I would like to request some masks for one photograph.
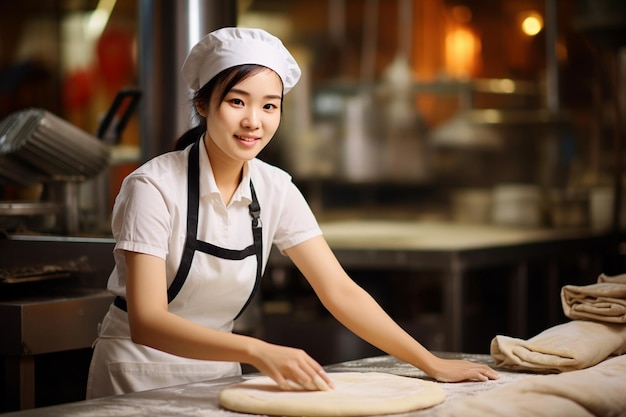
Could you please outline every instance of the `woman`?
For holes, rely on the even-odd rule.
[[[300,69],[280,40],[260,29],[224,28],[208,34],[192,49],[181,70],[186,81],[195,92],[194,105],[202,122],[179,139],[176,151],[154,158],[125,178],[113,210],[112,227],[116,243],[114,254],[116,265],[107,285],[117,297],[103,321],[91,364],[87,397],[92,398],[241,374],[240,363],[247,363],[275,380],[282,389],[302,388],[316,390],[334,387],[322,367],[302,350],[272,344],[251,337],[232,333],[233,321],[246,307],[259,283],[273,243],[300,269],[326,308],[354,333],[386,352],[412,364],[439,381],[486,380],[499,377],[491,368],[465,361],[443,360],[433,355],[395,324],[370,296],[349,278],[329,248],[307,203],[286,173],[255,158],[270,141],[280,124],[283,96],[299,81]]]

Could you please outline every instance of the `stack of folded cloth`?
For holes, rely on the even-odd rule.
[[[619,275],[611,277],[601,274],[595,284],[584,286],[567,285],[562,288],[561,295],[561,299],[565,315],[572,319],[592,320],[601,322],[612,323],[626,323],[626,274]]]
[[[622,416],[626,415],[626,357],[626,304],[626,274],[611,277],[601,274],[595,284],[584,286],[567,285],[562,288],[561,296],[564,312],[571,321],[549,328],[527,340],[498,335],[491,341],[491,355],[499,368],[530,372],[538,374],[557,373],[559,375],[533,375],[512,384],[471,397],[449,407],[443,415],[486,416]]]
[[[561,297],[565,315],[573,320],[548,329],[529,339],[525,340],[504,336],[496,336],[491,343],[491,354],[499,367],[517,370],[526,370],[540,372],[560,372],[588,368],[611,356],[623,354],[626,350],[626,274],[609,277],[602,273],[595,284],[584,286],[567,285],[562,288]]]

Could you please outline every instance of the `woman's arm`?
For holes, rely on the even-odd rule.
[[[301,350],[267,343],[255,338],[209,329],[189,321],[168,311],[165,263],[163,259],[149,255],[132,252],[125,252],[127,271],[126,296],[131,336],[134,342],[176,355],[195,359],[221,361],[241,362],[250,364],[273,379],[284,389],[292,389],[291,381],[310,389],[322,389],[331,383],[320,365]]]
[[[320,236],[302,243],[285,251],[309,282],[325,307],[343,324],[358,336],[387,353],[415,366],[439,381],[448,382],[467,380],[478,380],[498,379],[498,374],[487,366],[463,360],[447,360],[436,357],[396,324],[383,310],[373,298],[350,278],[343,269],[329,247],[324,238]]]

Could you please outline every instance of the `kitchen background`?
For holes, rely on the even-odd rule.
[[[0,3],[0,121],[27,108],[40,108],[93,135],[112,152],[110,162],[94,175],[66,177],[14,176],[6,136],[0,137],[0,228],[7,237],[49,235],[109,238],[108,215],[122,178],[144,160],[171,149],[174,141],[189,125],[188,92],[177,74],[189,47],[206,31],[227,25],[262,27],[282,38],[303,69],[303,80],[286,98],[283,125],[261,158],[287,169],[293,176],[321,221],[380,219],[494,225],[518,228],[578,229],[617,235],[621,229],[622,145],[626,73],[626,3],[620,0],[248,0],[233,1],[166,0],[23,0]],[[325,364],[377,353],[347,334],[327,318],[298,273],[287,268],[269,268],[258,307],[265,320],[243,328],[279,342],[303,345]],[[431,349],[444,348],[436,273],[354,267],[350,273],[380,301],[388,311]],[[508,268],[496,267],[470,274],[465,296],[470,317],[462,347],[466,351],[485,353],[492,335],[510,330],[506,290],[499,283]],[[33,400],[37,406],[82,399],[90,350],[85,347],[35,355],[31,369],[37,386]],[[594,281],[598,272],[621,272],[623,263],[618,249],[586,254],[560,262],[559,284]],[[564,318],[545,315],[539,296],[529,310],[529,335]],[[2,410],[13,407],[14,352],[5,355]],[[528,265],[531,293],[539,293],[548,269],[543,263]],[[103,287],[111,259],[105,259],[95,268],[102,273],[88,286]],[[31,285],[25,290],[3,285],[2,300],[42,288]],[[110,124],[104,120],[120,90],[126,95]],[[17,266],[5,251],[0,267]]]
[[[284,124],[263,158],[287,168],[305,191],[320,216],[363,215],[433,216],[447,218],[488,215],[479,209],[497,185],[532,184],[547,192],[539,218],[517,220],[557,226],[590,224],[592,217],[576,209],[598,187],[613,186],[616,166],[615,137],[623,111],[616,115],[624,73],[621,54],[624,6],[619,1],[537,0],[482,1],[478,0],[374,0],[193,2],[185,1],[168,6],[157,1],[72,0],[40,2],[26,0],[18,3],[2,2],[0,50],[0,118],[28,107],[40,107],[95,135],[116,94],[122,89],[148,87],[140,100],[141,122],[135,111],[119,137],[107,138],[114,143],[109,186],[102,198],[110,205],[122,177],[141,161],[169,149],[174,139],[188,126],[187,91],[181,84],[176,69],[193,34],[192,27],[173,28],[185,13],[205,13],[208,17],[195,16],[205,27],[228,24],[263,27],[280,36],[293,51],[304,70],[303,80],[287,99]],[[20,200],[38,197],[42,187],[22,188],[2,183],[2,200]],[[81,201],[81,230],[105,232],[88,213],[94,196],[88,195]],[[499,192],[534,193],[536,189],[506,188]]]

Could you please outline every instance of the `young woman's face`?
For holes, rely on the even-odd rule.
[[[239,161],[246,161],[254,158],[269,143],[279,126],[281,115],[282,83],[278,75],[270,69],[263,69],[235,85],[226,95],[223,101],[219,103],[212,103],[207,114],[207,138],[228,158]]]

